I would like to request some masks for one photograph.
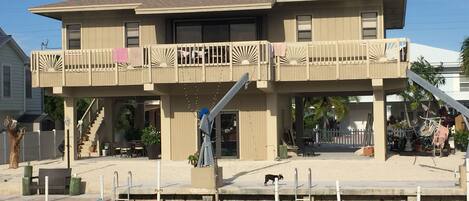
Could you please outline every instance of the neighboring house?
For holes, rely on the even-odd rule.
[[[35,120],[42,115],[43,109],[43,102],[42,89],[32,89],[32,83],[31,72],[29,66],[30,61],[28,57],[16,42],[12,36],[6,34],[0,27],[0,108],[0,119],[2,123],[5,117],[9,115],[15,118],[21,118],[25,119],[25,116],[31,116],[35,118],[28,118],[28,121],[19,121],[30,130],[36,129],[40,129],[40,124],[33,128],[33,122],[39,122],[42,118],[37,121]],[[0,126],[0,130],[3,130],[3,122]]]
[[[445,84],[438,87],[451,97],[456,100],[469,107],[469,79],[462,74],[460,62],[460,53],[458,52],[429,46],[425,45],[412,43],[410,46],[412,53],[410,59],[411,63],[417,61],[419,57],[424,57],[432,66],[443,66],[443,70],[442,75],[445,79]],[[372,113],[372,97],[366,96],[360,96],[359,99],[360,99],[359,103],[354,103],[350,104],[350,111],[346,118],[341,123],[341,129],[364,129],[367,122],[367,117],[369,113]],[[389,95],[387,98],[387,117],[393,115],[398,120],[405,120],[405,112],[403,98],[398,95]],[[409,107],[409,117],[411,121],[416,119],[420,116],[424,116],[424,110],[411,111]]]
[[[197,110],[203,107],[212,107],[244,72],[249,72],[251,82],[248,89],[239,93],[217,118],[213,135],[215,156],[222,158],[226,157],[244,160],[274,160],[284,137],[284,131],[292,128],[291,105],[292,96],[299,100],[304,96],[327,95],[374,95],[374,128],[375,157],[380,160],[386,160],[385,137],[385,94],[398,92],[405,88],[407,64],[407,39],[386,39],[386,30],[404,28],[406,0],[398,0],[233,0],[112,0],[92,1],[68,0],[57,3],[30,8],[32,13],[62,21],[62,50],[52,51],[36,51],[32,53],[33,85],[47,90],[56,95],[65,97],[65,112],[66,126],[72,139],[79,135],[74,129],[80,117],[76,117],[75,101],[80,97],[94,97],[104,100],[95,102],[92,118],[85,118],[82,126],[89,127],[91,137],[76,143],[79,147],[73,148],[74,158],[91,144],[115,141],[112,116],[115,111],[115,100],[138,96],[146,96],[142,100],[157,100],[162,115],[148,114],[149,119],[160,117],[162,149],[162,159],[167,160],[186,160],[188,155],[195,153],[200,145],[200,138],[197,127]],[[137,107],[137,118],[143,117],[144,107]],[[297,137],[303,137],[302,129],[297,126]],[[301,116],[303,108],[296,108],[297,116]],[[101,132],[97,133],[103,121]],[[144,105],[143,101],[136,106]],[[136,123],[145,122],[139,119]]]

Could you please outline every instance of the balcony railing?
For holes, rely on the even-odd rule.
[[[405,76],[405,70],[407,66],[407,49],[408,45],[406,39],[386,39],[382,40],[334,41],[299,43],[271,43],[264,41],[213,43],[149,45],[140,48],[122,49],[95,49],[77,50],[33,51],[31,58],[31,68],[33,75],[33,86],[40,87],[69,86],[102,86],[125,85],[138,85],[150,83],[189,83],[212,82],[229,82],[237,80],[243,73],[250,72],[251,80],[284,81],[329,80],[348,79],[392,78]]]

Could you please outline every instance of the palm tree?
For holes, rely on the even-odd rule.
[[[432,103],[438,104],[433,94],[429,92],[420,86],[414,83],[412,83],[407,86],[407,89],[400,94],[404,100],[404,108],[405,110],[407,123],[410,128],[411,124],[408,114],[408,103],[410,103],[410,110],[416,110],[421,107],[423,102],[427,100],[427,106],[430,110]],[[443,70],[443,66],[434,66],[432,65],[422,57],[419,57],[417,61],[411,63],[411,70],[429,82],[433,85],[437,87],[441,85],[445,84],[445,78],[440,74]],[[434,109],[438,109],[436,106]]]
[[[347,115],[349,110],[348,105],[353,98],[336,96],[326,96],[322,97],[312,97],[306,98],[305,103],[306,108],[311,109],[310,113],[313,115],[313,121],[322,123],[322,129],[327,129],[331,125],[330,119],[341,120]]]
[[[469,76],[469,37],[467,37],[463,42],[461,49],[461,57],[462,67],[464,74]]]

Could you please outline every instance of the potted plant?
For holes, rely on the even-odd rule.
[[[142,135],[141,137],[142,141],[146,148],[148,158],[151,159],[156,159],[159,157],[161,150],[161,133],[154,127],[150,125],[142,130]]]

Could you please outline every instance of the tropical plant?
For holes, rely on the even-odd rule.
[[[469,133],[469,131],[457,131],[454,136],[455,144],[456,148],[460,150],[461,151],[466,151],[467,149]]]
[[[465,75],[469,76],[469,37],[467,37],[463,42],[461,49],[461,59],[462,69]]]
[[[314,118],[310,119],[313,122],[318,122],[322,124],[322,129],[326,129],[331,127],[331,120],[335,120],[339,121],[343,119],[347,115],[349,111],[348,105],[352,99],[357,99],[354,97],[328,96],[325,96],[323,97],[312,97],[306,98],[305,105],[308,110],[308,113]]]
[[[150,125],[151,126],[146,127],[142,130],[142,134],[141,136],[142,142],[146,145],[160,144],[161,140],[161,134],[154,126]]]
[[[44,96],[44,109],[47,114],[55,120],[58,121],[63,121],[64,119],[64,101],[63,97],[55,96]],[[86,112],[86,110],[90,104],[92,99],[90,98],[81,98],[83,99],[78,99],[76,104],[77,112],[77,116],[80,117]]]
[[[400,94],[404,100],[404,107],[406,115],[406,119],[409,126],[411,126],[410,120],[408,116],[408,104],[411,110],[416,110],[420,107],[422,107],[422,103],[426,101],[428,109],[431,110],[432,103],[437,107],[432,107],[439,110],[438,103],[432,93],[429,92],[419,85],[415,83],[410,83],[405,90]],[[424,57],[419,57],[417,61],[411,63],[411,70],[415,73],[433,85],[437,87],[445,84],[445,78],[441,74],[443,70],[443,66],[434,66],[429,63]]]

